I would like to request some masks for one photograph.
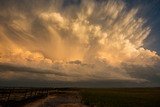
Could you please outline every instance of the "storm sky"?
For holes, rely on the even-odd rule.
[[[159,20],[160,15],[159,0],[100,0],[1,0],[0,3],[0,86],[49,86],[54,87],[58,86],[89,87],[115,87],[160,86],[160,18]]]

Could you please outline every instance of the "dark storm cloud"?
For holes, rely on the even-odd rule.
[[[63,4],[63,8],[64,7],[72,5],[77,5],[78,6],[81,2],[81,0],[64,0]]]
[[[50,81],[42,80],[44,81],[33,79],[26,79],[18,80],[20,79],[16,79],[12,80],[0,80],[0,82],[1,86],[5,86],[16,87],[14,86],[23,87],[80,87],[85,88],[83,87],[88,88],[105,88],[118,87],[116,88],[121,87],[155,87],[159,86],[159,84],[153,83],[149,83],[145,82],[140,84],[138,83],[136,83],[132,81],[113,80],[109,81],[86,81],[72,82],[62,81],[58,81],[54,80]]]
[[[160,84],[160,71],[159,67],[160,65],[158,64],[157,64],[153,66],[147,66],[133,65],[127,64],[129,65],[125,65],[124,68],[127,72],[128,70],[128,73],[131,77],[136,78],[140,78],[146,80],[150,83],[155,83]]]
[[[53,71],[55,70],[50,70],[37,68],[33,68],[29,67],[21,66],[10,64],[8,64],[0,63],[0,72],[4,72],[9,71],[18,72],[16,73],[21,72],[33,73],[40,74],[51,74],[59,76],[66,76],[66,74],[57,72]]]
[[[71,61],[68,63],[73,64],[81,64],[83,63],[79,60],[74,60],[76,61]]]

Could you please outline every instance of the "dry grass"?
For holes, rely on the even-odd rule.
[[[127,88],[125,89],[83,89],[81,90],[82,102],[87,105],[91,106],[102,107],[160,107],[160,88],[133,88],[127,89]]]

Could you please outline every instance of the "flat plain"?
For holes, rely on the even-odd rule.
[[[108,89],[83,89],[81,90],[82,102],[87,105],[95,107],[160,107],[160,88],[112,88]]]
[[[11,88],[7,91],[3,89],[0,94],[1,102],[2,103],[0,107],[51,107],[160,107],[160,88],[42,88],[24,88],[15,88]]]

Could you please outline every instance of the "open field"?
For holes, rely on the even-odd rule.
[[[3,89],[5,88],[1,89],[0,90],[0,103],[2,107],[160,107],[160,88],[111,88],[105,89],[81,88],[11,88]]]
[[[160,107],[160,88],[123,88],[125,89],[122,88],[118,89],[85,89],[81,90],[82,102],[87,105],[91,106],[102,107]]]

